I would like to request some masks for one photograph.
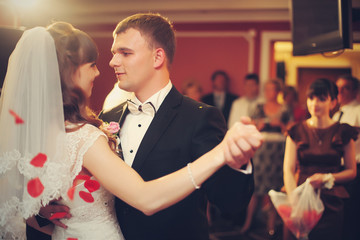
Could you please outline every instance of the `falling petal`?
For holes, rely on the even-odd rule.
[[[9,113],[14,117],[15,121],[16,124],[20,124],[24,123],[24,120],[13,111],[14,110],[9,110]]]
[[[40,196],[44,189],[44,187],[39,178],[38,177],[29,181],[27,185],[27,189],[29,194],[34,198]]]
[[[73,186],[68,190],[67,194],[70,200],[73,200],[74,198],[75,186]]]
[[[44,164],[47,160],[47,156],[45,154],[41,153],[37,154],[31,161],[30,164],[31,164],[36,167],[43,167]]]

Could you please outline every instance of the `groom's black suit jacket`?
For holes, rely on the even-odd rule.
[[[182,95],[173,87],[165,99],[157,112],[140,145],[132,166],[146,181],[158,178],[182,168],[213,148],[223,139],[226,129],[226,124],[220,111],[214,107],[194,101]],[[246,175],[225,166],[207,181],[202,187],[180,202],[151,216],[147,216],[120,200],[116,198],[116,210],[119,223],[126,240],[159,240],[163,239],[170,240],[209,240],[206,212],[207,199],[214,204],[222,211],[227,214],[237,214],[246,208],[253,191],[253,174]],[[124,103],[107,112],[102,112],[100,116],[105,122],[118,121],[124,118],[123,109]]]

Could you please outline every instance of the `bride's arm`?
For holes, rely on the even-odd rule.
[[[84,156],[84,161],[83,166],[93,174],[100,182],[103,186],[119,198],[148,215],[153,214],[183,199],[195,190],[192,177],[196,185],[201,185],[204,181],[225,164],[228,164],[234,167],[240,167],[248,162],[255,150],[260,146],[262,139],[261,134],[257,132],[254,126],[239,124],[228,131],[223,141],[213,149],[192,163],[189,169],[185,167],[173,173],[152,181],[144,182],[137,172],[127,165],[124,161],[120,160],[116,154],[111,151],[105,137],[100,137],[89,149]]]
[[[285,188],[286,191],[288,195],[297,187],[296,178],[295,176],[296,168],[297,157],[296,152],[296,143],[292,140],[290,136],[287,136],[286,141],[284,157],[283,170],[283,177]]]

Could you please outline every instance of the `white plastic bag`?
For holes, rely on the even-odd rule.
[[[308,179],[303,184],[299,186],[293,191],[289,197],[285,193],[279,192],[272,190],[269,191],[269,195],[278,213],[282,219],[285,225],[290,229],[297,239],[308,239],[309,232],[313,229],[320,219],[324,210],[324,206],[320,198],[320,189],[315,191]]]

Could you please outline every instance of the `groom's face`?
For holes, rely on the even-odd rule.
[[[111,50],[113,54],[113,56],[109,64],[114,68],[118,83],[120,88],[127,91],[136,93],[145,88],[149,84],[147,80],[153,75],[154,69],[154,51],[150,47],[148,43],[138,30],[131,28],[124,32],[120,33],[115,36]]]

